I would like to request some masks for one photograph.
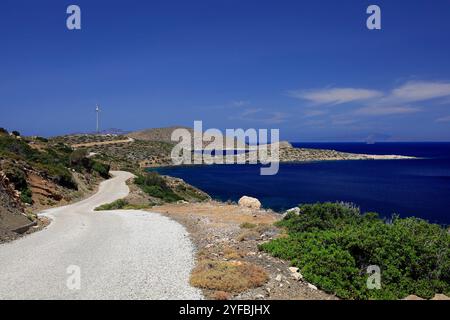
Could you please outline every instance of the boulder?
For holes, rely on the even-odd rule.
[[[309,288],[313,290],[318,290],[318,289],[315,285],[308,283],[308,288]]]
[[[283,220],[288,214],[290,214],[300,215],[300,209],[299,207],[295,207],[290,209],[289,209],[285,211],[285,212],[282,216]]]
[[[240,207],[243,207],[258,210],[261,208],[261,204],[259,200],[258,199],[246,196],[242,196],[244,197],[241,197],[238,203]]]
[[[292,278],[297,281],[299,281],[303,279],[303,277],[301,273],[295,272],[297,273],[292,273]]]
[[[288,270],[292,273],[297,273],[299,270],[299,268],[295,267],[289,267]]]

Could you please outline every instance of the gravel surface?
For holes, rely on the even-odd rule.
[[[98,206],[124,197],[130,192],[125,182],[133,176],[125,172],[113,172],[114,178],[102,183],[97,194],[77,204],[45,211],[43,215],[50,217],[53,221],[47,229],[10,243],[0,245],[0,299],[202,299],[202,293],[189,285],[189,276],[194,264],[194,248],[184,227],[174,221],[155,213],[131,210],[92,212]],[[80,270],[80,287],[77,286],[77,270]]]

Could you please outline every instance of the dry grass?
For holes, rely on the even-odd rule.
[[[240,252],[232,247],[227,246],[223,248],[223,250],[224,258],[228,260],[237,260],[242,258],[245,256],[244,252]]]
[[[212,299],[217,300],[222,300],[220,301],[229,300],[231,298],[231,294],[223,291],[215,291],[211,296]]]
[[[192,273],[191,278],[191,284],[196,287],[200,288],[220,291],[237,293],[245,291],[249,289],[261,286],[268,280],[268,274],[260,267],[246,262],[234,261],[222,261],[204,260],[199,262],[197,266]]]
[[[243,222],[240,226],[240,228],[247,229],[252,229],[256,227],[257,227],[257,225],[252,223],[246,222],[244,224]]]
[[[255,240],[260,238],[260,233],[254,230],[250,229],[251,230],[245,230],[240,233],[236,238],[236,240],[242,242],[242,241]]]

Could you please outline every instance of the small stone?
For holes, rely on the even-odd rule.
[[[289,267],[289,269],[288,267],[289,271],[293,273],[297,273],[299,270],[299,268],[293,267]]]
[[[299,281],[303,279],[303,278],[302,274],[301,274],[297,272],[292,274],[292,278],[297,281]]]
[[[308,285],[308,289],[309,288],[313,290],[318,290],[318,288],[312,284],[309,283]]]
[[[257,294],[255,298],[258,300],[262,300],[266,297],[264,295],[260,294],[258,294],[258,296]]]
[[[278,274],[275,279],[276,281],[281,282],[282,280],[282,275],[280,274]]]

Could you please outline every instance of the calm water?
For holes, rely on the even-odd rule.
[[[375,161],[346,161],[281,164],[279,173],[274,176],[260,176],[258,165],[222,165],[166,168],[158,169],[160,173],[178,177],[205,191],[215,198],[224,201],[230,199],[236,201],[243,195],[256,197],[267,207],[280,211],[302,203],[311,203],[321,201],[343,201],[356,203],[364,211],[375,211],[385,216],[391,216],[394,212],[404,216],[415,216],[443,224],[450,224],[450,143],[382,143],[371,145],[359,143],[301,143],[293,145],[299,147],[333,149],[347,152],[377,154],[393,154],[417,156],[426,158],[417,160]]]

